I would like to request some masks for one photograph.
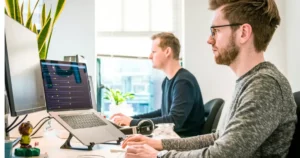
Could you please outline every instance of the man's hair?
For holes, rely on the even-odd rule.
[[[173,33],[166,32],[162,32],[154,35],[153,35],[151,39],[154,40],[158,38],[160,39],[160,42],[159,47],[161,47],[163,51],[164,50],[168,47],[170,47],[172,49],[173,53],[173,58],[178,60],[179,59],[180,49],[180,43],[178,39]]]
[[[247,23],[251,25],[254,36],[254,46],[257,52],[265,51],[277,27],[280,23],[280,17],[276,3],[272,0],[209,0],[210,8],[211,10],[215,10],[223,5],[224,7],[222,10],[224,14],[224,18],[228,20],[231,24],[234,23],[240,23],[242,24]],[[232,27],[233,31],[237,30],[239,27]]]

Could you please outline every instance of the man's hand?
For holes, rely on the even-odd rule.
[[[141,145],[146,144],[152,147],[157,150],[161,150],[163,149],[161,140],[158,140],[154,139],[138,134],[136,135],[130,136],[125,139],[122,144],[122,148],[125,148],[126,146]]]
[[[130,126],[130,122],[132,121],[132,118],[125,115],[121,113],[116,113],[118,114],[113,114],[115,115],[111,116],[111,120],[115,123],[121,126]]]
[[[125,158],[157,158],[158,151],[146,144],[142,144],[144,145],[136,145],[128,146],[125,156]]]

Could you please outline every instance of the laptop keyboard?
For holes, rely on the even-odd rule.
[[[59,115],[61,119],[67,123],[68,125],[74,129],[88,128],[102,126],[107,124],[94,114],[80,114],[78,115]]]

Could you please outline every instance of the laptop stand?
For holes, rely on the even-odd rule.
[[[90,142],[90,145],[86,147],[88,148],[73,147],[71,146],[70,141],[73,136],[70,132],[68,138],[66,141],[60,148],[63,149],[68,149],[83,150],[92,150],[92,149],[95,144],[94,142]]]
[[[73,136],[70,132],[68,138],[66,141],[60,148],[63,149],[67,149],[82,150],[92,150],[92,149],[95,144],[94,142],[90,142],[90,145],[86,147],[88,148],[73,147],[72,147],[70,143],[71,139]],[[103,143],[100,144],[107,144],[120,145],[122,140],[123,140],[123,138],[119,138],[116,143],[109,143],[111,142]]]

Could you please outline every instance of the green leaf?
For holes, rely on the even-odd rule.
[[[47,59],[48,50],[49,50],[50,43],[52,36],[53,31],[53,27],[51,27],[51,31],[49,37],[46,50],[45,54],[45,58],[43,59]]]
[[[46,48],[46,49],[43,55],[45,57],[42,59],[47,59],[47,56],[50,45],[50,42],[52,37],[53,27],[51,27],[51,29],[48,41],[46,42],[48,42]],[[48,14],[47,19],[46,21],[50,19],[51,17],[51,10],[52,12],[51,8]]]
[[[51,8],[50,10],[47,17],[46,22],[50,17],[51,19],[51,10],[52,12]]]
[[[13,19],[15,19],[15,4],[14,6],[15,0],[5,0],[6,10],[8,14],[8,16],[9,16]]]
[[[46,20],[46,7],[44,2],[42,9],[41,16],[41,26],[42,28],[45,24]]]
[[[51,17],[46,23],[44,27],[43,27],[38,35],[37,40],[38,38],[38,46],[40,54],[40,56],[46,57],[46,55],[48,53],[44,52],[41,52],[41,47],[42,49],[43,45],[46,45],[46,40],[49,34],[51,26]],[[45,54],[41,54],[41,53],[45,53]]]
[[[55,24],[63,9],[65,5],[66,0],[58,0],[58,1],[55,14],[53,22],[53,24]]]
[[[32,12],[31,14],[30,9],[30,0],[28,2],[28,11],[27,18],[26,27],[29,28],[31,27],[32,19],[34,12],[39,2],[39,0],[37,0]]]
[[[123,98],[119,98],[119,102],[122,103],[126,100]]]
[[[31,15],[30,0],[28,0],[28,4],[27,15],[27,21],[25,26],[30,29],[31,23],[30,17]]]
[[[19,1],[17,0],[15,2],[14,8],[15,6],[15,20],[21,24],[23,24],[21,14],[19,3]]]
[[[35,23],[32,28],[32,31],[37,34],[38,34],[37,31]]]
[[[104,94],[106,96],[104,97],[108,99],[106,100],[111,100],[111,94],[110,93],[106,91]]]
[[[5,7],[5,14],[9,16],[6,9]]]
[[[107,88],[107,91],[103,93],[105,94],[104,99],[105,97],[108,101],[108,98],[118,106],[119,105],[126,101],[127,99],[131,99],[134,98],[134,94],[133,93],[129,93],[129,92],[124,93],[117,89],[116,90]]]
[[[42,48],[39,50],[39,53],[40,59],[46,59],[46,55],[45,57],[46,53],[47,48],[45,47],[47,47],[46,44],[43,44]]]
[[[22,21],[22,25],[24,25],[23,16],[23,12],[24,4],[24,0],[21,5],[21,11],[20,12]]]

